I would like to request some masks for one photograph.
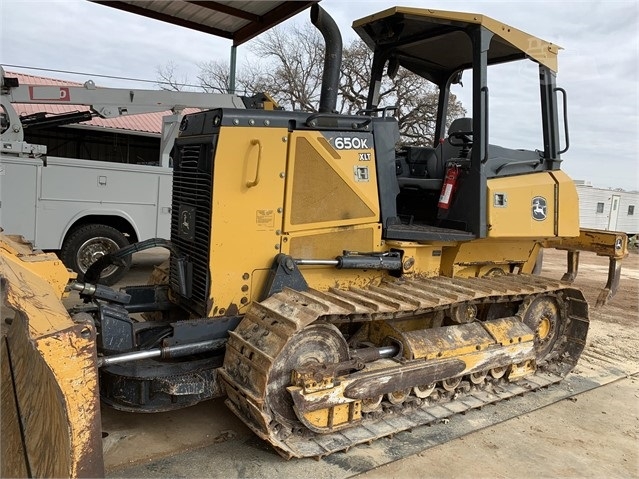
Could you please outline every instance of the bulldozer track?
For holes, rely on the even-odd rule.
[[[223,368],[219,371],[227,393],[227,405],[259,436],[268,441],[285,457],[320,457],[420,426],[442,422],[453,416],[549,386],[560,381],[573,368],[584,345],[588,325],[587,304],[581,292],[558,281],[525,274],[513,274],[485,278],[435,278],[386,280],[381,285],[346,290],[332,289],[326,292],[285,290],[251,306],[241,323],[230,335]],[[526,305],[542,294],[560,298],[563,324],[553,347],[537,365],[536,372],[514,382],[490,376],[478,385],[465,378],[453,391],[437,387],[431,395],[423,400],[411,394],[402,404],[383,403],[380,409],[362,415],[362,419],[339,431],[320,434],[311,431],[301,424],[293,426],[272,410],[269,403],[272,369],[278,357],[295,336],[312,324],[329,324],[359,323],[406,318],[448,309],[458,304],[491,304],[508,302]]]

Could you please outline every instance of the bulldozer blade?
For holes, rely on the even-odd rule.
[[[94,326],[90,323],[74,322],[63,306],[61,299],[69,274],[60,261],[52,254],[33,253],[29,247],[0,235],[0,283],[2,295],[3,316],[13,310],[14,316],[7,335],[2,337],[0,351],[2,385],[1,422],[1,477],[96,477],[104,475]]]

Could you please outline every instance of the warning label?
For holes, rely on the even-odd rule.
[[[256,210],[256,224],[258,228],[263,229],[274,228],[274,210]]]

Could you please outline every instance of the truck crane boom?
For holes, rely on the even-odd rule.
[[[45,121],[52,121],[48,116],[30,117],[27,123],[18,113],[12,104],[33,104],[80,105],[89,107],[92,116],[98,116],[102,118],[114,118],[127,115],[170,111],[174,114],[166,116],[163,123],[161,155],[161,166],[168,166],[168,158],[185,108],[257,108],[274,109],[275,102],[265,94],[258,94],[252,97],[246,97],[233,94],[116,88],[98,88],[91,79],[81,86],[43,85],[19,84],[18,79],[6,76],[4,69],[0,66],[0,100],[2,107],[2,131],[0,137],[2,141],[1,152],[5,154],[14,154],[30,156],[46,155],[46,148],[40,145],[29,145],[24,143],[24,129]],[[76,116],[70,116],[65,122],[86,121],[91,118],[81,113]]]

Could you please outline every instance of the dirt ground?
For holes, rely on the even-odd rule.
[[[574,283],[584,294],[590,306],[589,310],[591,323],[588,334],[588,347],[587,351],[613,355],[630,364],[639,362],[639,255],[635,248],[622,263],[621,281],[616,295],[604,307],[595,307],[597,298],[605,282],[609,259],[589,253],[581,253],[580,258],[579,273]],[[544,251],[544,267],[541,275],[556,278],[561,278],[565,262],[564,252],[553,250]]]

